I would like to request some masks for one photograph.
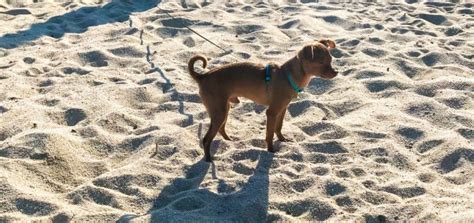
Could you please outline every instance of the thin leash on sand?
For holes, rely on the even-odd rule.
[[[158,9],[162,11],[166,14],[171,18],[176,21],[180,22],[183,26],[203,39],[213,45],[222,50],[222,51],[228,55],[229,55],[235,59],[240,60],[240,59],[232,55],[233,51],[231,50],[227,50],[219,45],[215,43],[198,32],[191,28],[183,22],[174,16],[169,13],[168,11],[163,9],[159,7],[157,7]]]

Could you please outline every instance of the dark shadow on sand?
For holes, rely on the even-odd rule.
[[[150,50],[147,45],[147,60],[150,65],[151,69],[145,73],[158,73],[165,82],[164,83],[160,83],[160,87],[163,93],[171,93],[171,101],[176,101],[179,103],[178,112],[181,114],[186,116],[186,119],[181,122],[180,125],[182,127],[186,127],[194,124],[194,119],[192,114],[185,112],[184,102],[199,102],[200,100],[199,96],[188,95],[178,92],[174,85],[170,80],[160,68],[155,66],[151,59],[149,59]]]
[[[46,22],[33,24],[29,29],[6,34],[0,37],[0,48],[12,49],[45,36],[49,36],[57,39],[62,37],[67,33],[83,33],[90,27],[117,22],[124,22],[128,20],[132,12],[142,12],[157,6],[160,0],[112,0],[112,1],[102,6],[88,7],[82,7],[62,15],[49,18]]]
[[[273,154],[262,151],[259,155],[259,159],[253,174],[245,184],[241,190],[230,193],[214,193],[206,189],[199,187],[208,172],[210,166],[212,172],[216,171],[213,163],[208,163],[202,160],[190,166],[186,172],[185,176],[176,178],[168,185],[164,187],[158,197],[154,200],[152,208],[145,214],[150,216],[150,222],[241,222],[264,222],[267,220],[269,200],[269,171],[273,158]],[[128,215],[124,215],[117,222],[127,222],[141,216]],[[220,179],[218,187],[226,187],[225,179]]]

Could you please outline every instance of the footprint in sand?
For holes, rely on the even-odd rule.
[[[49,99],[43,98],[45,99],[41,99],[37,101],[37,103],[50,107],[52,107],[58,105],[60,101],[59,99]]]
[[[147,78],[143,79],[137,82],[137,84],[142,85],[151,84],[157,80],[156,78]]]
[[[422,174],[418,174],[418,176],[417,176],[420,181],[424,183],[432,183],[436,180],[436,176],[430,173],[420,173]]]
[[[398,70],[410,78],[413,78],[425,71],[425,68],[418,65],[418,63],[414,63],[409,60],[396,57],[397,58],[393,58],[393,63],[396,67],[397,71]]]
[[[439,164],[440,169],[442,173],[448,173],[453,171],[460,167],[469,163],[474,164],[474,150],[466,148],[459,148],[454,151],[444,156],[441,160]],[[464,162],[461,161],[464,160]]]
[[[46,79],[48,80],[41,81],[38,85],[38,87],[48,87],[53,85],[54,83],[54,81],[50,79]]]
[[[350,213],[357,211],[357,207],[359,207],[360,206],[362,202],[361,200],[357,198],[353,198],[349,196],[347,196],[343,195],[345,196],[340,196],[335,199],[337,205],[345,209],[342,209]]]
[[[437,93],[437,88],[435,87],[427,86],[423,86],[415,89],[415,93],[416,93],[423,96],[430,97],[435,97]]]
[[[425,153],[439,146],[445,142],[444,140],[438,140],[434,139],[436,140],[430,140],[422,142],[418,147],[417,150],[420,153]]]
[[[416,128],[408,127],[404,127],[397,129],[395,132],[402,137],[403,140],[407,142],[413,142],[418,140],[424,137],[424,132]]]
[[[192,211],[204,208],[207,206],[206,202],[196,197],[185,197],[183,198],[178,200],[173,203],[172,206],[174,209],[183,212],[188,211]]]
[[[13,15],[11,16],[24,15],[28,15],[32,14],[29,10],[20,8],[18,9],[12,9],[5,11],[1,12],[2,14]],[[13,7],[17,1],[7,1],[7,4],[11,4]],[[24,7],[24,5],[20,3],[18,6],[20,7]],[[19,2],[21,2],[20,0]]]
[[[303,101],[299,101],[292,103],[288,106],[288,110],[289,114],[293,117],[296,117],[301,115],[304,114],[305,111],[310,108],[315,104],[313,101],[307,100],[301,100]]]
[[[307,143],[303,144],[305,149],[309,152],[316,152],[320,153],[331,154],[348,153],[348,150],[339,143],[335,141],[329,141],[331,142],[315,143]]]
[[[266,27],[259,25],[244,25],[240,24],[240,25],[235,26],[235,33],[238,35],[243,35],[253,33],[264,29]]]
[[[295,28],[299,25],[301,21],[299,19],[295,19],[293,20],[287,21],[283,24],[278,26],[279,28],[284,29],[290,29]]]
[[[73,217],[72,215],[64,212],[62,212],[57,214],[51,219],[52,223],[53,223],[70,222]]]
[[[156,28],[155,33],[164,39],[171,38],[175,38],[179,35],[177,34],[184,35],[190,35],[191,33],[191,31],[186,30],[177,28],[169,27],[158,27],[160,28]]]
[[[350,178],[352,177],[351,173],[347,170],[338,170],[340,171],[336,171],[336,176],[340,178]]]
[[[359,135],[361,137],[365,139],[371,140],[376,139],[382,139],[387,137],[387,134],[383,133],[372,132],[366,131],[356,131],[355,133]]]
[[[377,148],[366,149],[359,152],[359,154],[365,157],[373,157],[373,160],[378,163],[387,164],[385,163],[390,163],[389,154],[387,149],[380,147],[375,147]]]
[[[232,170],[236,173],[249,176],[253,174],[254,174],[254,169],[249,167],[244,164],[238,162],[234,162],[236,163],[233,163]]]
[[[328,174],[329,173],[329,169],[325,167],[316,167],[312,169],[312,172],[317,175],[319,176],[323,176]]]
[[[193,38],[191,37],[187,37],[183,42],[184,46],[185,44],[186,46],[191,48],[195,46],[196,44]]]
[[[144,196],[140,190],[140,188],[144,188],[151,189],[156,188],[159,184],[161,177],[153,175],[148,174],[144,174],[134,175],[125,174],[125,175],[114,176],[108,177],[103,177],[96,179],[91,183],[98,187],[102,187],[118,191],[124,194],[128,195],[133,196],[133,195]]]
[[[402,198],[410,198],[418,196],[420,196],[426,193],[426,189],[422,187],[417,186],[409,187],[400,187],[392,186],[388,186],[386,187],[382,187],[381,190],[386,192],[394,194]]]
[[[352,168],[351,170],[353,174],[357,177],[361,177],[366,175],[366,173],[364,169],[360,168]]]
[[[147,146],[153,143],[154,139],[152,135],[149,134],[149,135],[140,136],[136,137],[131,137],[124,140],[117,146],[127,151],[136,151],[140,148],[146,147]]]
[[[30,57],[27,57],[23,58],[23,61],[27,64],[32,64],[37,60],[34,58]]]
[[[248,160],[254,161],[258,160],[259,157],[261,152],[262,152],[261,150],[251,149],[250,150],[240,151],[236,151],[231,155],[231,159],[235,161]]]
[[[69,199],[72,204],[79,204],[84,202],[84,200],[90,201],[96,203],[100,205],[106,205],[115,208],[120,208],[120,204],[119,203],[113,194],[106,190],[102,188],[92,187],[94,186],[84,186],[68,194],[67,195],[68,200]]]
[[[372,93],[377,93],[388,90],[403,90],[408,88],[408,86],[400,82],[392,80],[392,81],[377,80],[375,81],[371,81],[365,82],[366,88]]]
[[[446,29],[444,33],[447,36],[454,36],[459,34],[465,31],[463,31],[463,30],[457,27],[450,27]]]
[[[343,19],[337,16],[325,16],[321,18],[328,23],[333,24],[342,28],[346,30],[351,31],[361,27],[360,24],[355,23],[345,19]]]
[[[430,122],[434,125],[441,128],[454,128],[457,126],[456,123],[459,123],[465,126],[472,126],[474,122],[468,118],[460,115],[456,115],[450,112],[447,108],[440,105],[436,103],[419,103],[415,104],[408,105],[405,112],[412,116],[426,120]]]
[[[371,48],[365,48],[361,51],[365,54],[372,57],[377,58],[381,58],[386,56],[387,54],[387,52],[381,49]]]
[[[417,15],[417,16],[422,19],[436,25],[449,25],[451,24],[447,19],[446,17],[442,15],[434,14],[421,13]]]
[[[126,79],[125,79],[118,77],[111,77],[107,79],[111,80],[110,81],[115,83],[116,84],[126,84]]]
[[[339,46],[344,48],[345,47],[349,48],[354,47],[355,47],[360,44],[361,41],[358,39],[351,39],[349,40],[345,40],[345,41],[340,43],[339,45],[338,43]]]
[[[458,133],[465,138],[469,140],[470,140],[474,139],[474,129],[462,128],[461,128],[457,130]]]
[[[369,70],[361,70],[357,71],[354,77],[357,79],[367,79],[379,77],[385,76],[385,73],[379,71]]]
[[[360,197],[362,199],[371,204],[376,205],[391,204],[398,203],[398,199],[394,196],[386,193],[376,192],[367,191],[367,192],[361,194]]]
[[[329,196],[333,196],[338,195],[345,192],[346,191],[346,187],[341,184],[337,182],[327,182],[325,185],[325,191]]]
[[[304,160],[308,162],[317,164],[322,163],[327,163],[328,161],[328,157],[326,155],[317,153],[310,153],[305,155]]]
[[[121,47],[107,50],[114,55],[119,57],[134,58],[141,58],[145,57],[146,54],[140,50],[136,48],[131,46],[126,46],[128,47]]]
[[[452,64],[457,66],[460,65],[470,68],[474,67],[474,62],[465,59],[457,54],[452,53],[430,52],[420,58],[426,66],[431,67],[438,65],[443,65]]]
[[[471,8],[462,8],[456,11],[457,14],[463,14],[470,15],[474,14],[474,10]],[[471,7],[473,6],[471,5],[470,5]]]
[[[68,126],[73,126],[86,119],[88,117],[83,109],[75,108],[71,108],[67,110],[66,110],[64,114],[64,118]]]
[[[108,66],[108,63],[109,57],[102,52],[100,51],[89,51],[91,52],[79,53],[78,55],[83,65],[89,65],[93,67],[103,67]]]
[[[170,99],[172,101],[188,102],[195,103],[201,103],[201,99],[199,95],[196,93],[192,93],[176,92],[176,91],[172,93]]]
[[[0,114],[7,112],[9,110],[5,107],[0,105]]]
[[[285,213],[294,217],[298,217],[308,213],[311,218],[318,221],[323,221],[329,218],[334,215],[336,210],[328,204],[324,202],[314,199],[308,198],[310,199],[292,201],[278,204],[274,204],[277,208]]]
[[[307,92],[314,95],[321,95],[327,92],[332,89],[335,85],[334,81],[330,80],[326,80],[321,78],[313,78],[308,85],[305,90]]]
[[[415,57],[416,58],[420,56],[422,54],[420,52],[412,50],[411,50],[406,53],[406,54],[411,57]]]
[[[85,75],[91,72],[92,71],[85,70],[81,68],[65,67],[60,69],[62,70],[61,71],[65,74],[72,74]]]
[[[337,137],[332,139],[341,138],[342,138],[347,135],[347,133],[342,127],[326,122],[316,122],[314,123],[306,123],[302,126],[299,127],[303,130],[302,131],[311,136],[314,136],[320,134],[322,139],[329,139],[332,137],[326,137],[325,133],[326,134],[331,133],[335,133]]]
[[[455,109],[461,109],[468,108],[469,103],[470,105],[470,100],[468,97],[464,97],[453,97],[441,100],[441,102],[448,106],[449,107]]]
[[[129,133],[134,130],[138,129],[142,124],[140,120],[133,116],[122,113],[114,112],[113,112],[106,115],[102,118],[97,121],[96,120],[97,125],[108,131],[112,133],[120,133],[125,134]]]
[[[352,51],[349,51],[349,53],[339,48],[335,48],[330,51],[330,55],[335,58],[336,58],[340,59],[338,58],[350,57],[350,54],[353,54]],[[336,60],[336,63],[339,62],[343,61],[342,60],[338,60],[337,62]],[[317,79],[319,79],[318,77]],[[314,78],[313,80],[315,80]]]
[[[377,215],[365,214],[364,217],[365,222],[368,223],[381,223],[388,222],[387,217],[383,215]],[[413,0],[409,0],[407,1],[411,1]],[[414,0],[416,1],[418,0]]]
[[[18,210],[22,213],[26,215],[33,216],[45,216],[50,214],[54,212],[57,208],[55,205],[40,201],[23,198],[19,198],[15,200],[15,205]]]

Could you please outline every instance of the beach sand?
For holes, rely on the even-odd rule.
[[[186,0],[180,1],[0,0],[0,164],[0,221],[132,221],[238,221],[243,222],[325,220],[333,221],[352,220],[373,222],[410,220],[449,221],[474,221],[474,77],[473,3],[435,3],[393,1],[380,3],[316,3],[312,1],[220,1]],[[264,64],[271,62],[283,63],[304,45],[328,37],[336,42],[337,48],[332,50],[333,64],[340,74],[332,80],[313,79],[303,93],[290,104],[284,122],[283,133],[295,141],[287,143],[274,142],[280,151],[274,154],[267,153],[264,140],[266,117],[264,107],[245,99],[232,107],[226,130],[236,141],[226,141],[217,135],[212,147],[216,163],[202,162],[203,152],[200,142],[209,125],[209,119],[198,94],[198,87],[186,70],[189,57],[199,53],[209,57],[209,68],[239,61],[251,61]],[[185,28],[184,23],[229,51],[224,52]],[[178,18],[172,20],[163,10]]]

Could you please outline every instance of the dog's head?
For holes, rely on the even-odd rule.
[[[298,58],[303,67],[304,71],[307,73],[324,78],[325,79],[329,79],[334,78],[338,73],[332,68],[331,64],[332,58],[329,52],[329,48],[336,48],[335,44],[332,40],[324,39],[320,40],[320,41],[313,44],[306,45],[303,49],[298,52]]]

